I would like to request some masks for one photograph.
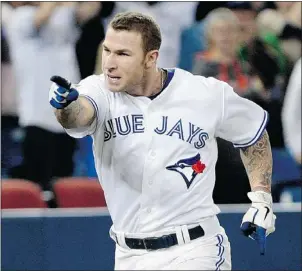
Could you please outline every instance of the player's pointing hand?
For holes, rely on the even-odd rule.
[[[66,107],[72,102],[78,99],[79,95],[78,91],[76,89],[72,88],[72,86],[71,82],[70,82],[64,78],[59,76],[53,76],[49,79],[55,83],[51,85],[51,87],[49,93],[49,101],[52,106],[57,109],[62,109]]]

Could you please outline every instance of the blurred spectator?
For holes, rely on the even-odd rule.
[[[80,25],[81,29],[81,33],[79,38],[76,44],[76,50],[77,58],[79,66],[81,78],[85,78],[90,75],[94,73],[98,51],[99,46],[100,42],[104,39],[104,28],[103,19],[111,15],[114,8],[115,3],[111,1],[103,1],[101,2],[90,2],[89,1],[90,5],[85,4],[85,2],[79,2],[83,15],[87,14],[91,18],[86,20],[83,24]]]
[[[258,73],[264,85],[267,89],[271,89],[277,86],[284,91],[292,68],[293,63],[297,61],[301,55],[301,37],[302,33],[301,28],[301,24],[296,23],[298,17],[301,22],[301,3],[285,2],[276,2],[276,6],[280,9],[265,9],[259,13],[256,19],[258,32],[257,37],[250,45],[249,52],[249,59],[251,64]]]
[[[201,21],[205,19],[209,12],[210,12],[215,9],[222,7],[226,7],[227,2],[223,1],[200,1],[197,6],[195,16],[196,21]]]
[[[274,10],[270,9],[263,10],[257,17],[257,21],[259,32],[259,36],[264,38],[268,35],[274,37],[285,54],[293,63],[297,61],[301,54],[301,39],[302,33],[301,28],[301,3],[291,3],[291,9],[286,13],[281,9]],[[300,24],[296,22],[300,19]],[[294,19],[298,17],[300,18],[298,19]]]
[[[248,45],[248,59],[250,64],[259,77],[268,95],[267,101],[254,99],[255,102],[263,107],[269,113],[270,119],[268,123],[267,130],[270,137],[271,146],[274,148],[283,148],[284,146],[283,133],[281,119],[281,112],[283,101],[283,90],[287,80],[287,75],[289,67],[288,63],[280,47],[274,38],[272,40],[268,35],[266,40],[263,40],[257,37]]]
[[[245,10],[248,11],[248,10],[256,12],[257,14],[263,10],[268,8],[272,9],[276,9],[276,6],[274,2],[266,1],[227,1],[229,2],[225,2],[225,6],[233,11],[241,11]]]
[[[195,17],[196,22],[191,25],[182,31],[180,39],[181,40],[179,60],[178,61],[178,67],[179,67],[188,71],[192,71],[193,63],[194,59],[197,52],[205,50],[206,46],[204,40],[204,25],[203,20],[210,11],[220,7],[224,7],[226,2],[216,1],[218,2],[206,2],[200,1],[197,6]]]
[[[255,18],[257,14],[257,10],[262,8],[261,7],[263,6],[259,6],[259,4],[263,4],[263,2],[257,2],[258,6],[256,6],[252,4],[254,2],[249,2],[231,1],[233,2],[228,2],[226,3],[226,7],[230,9],[235,15],[238,18],[240,26],[240,32],[239,36],[240,44],[241,46],[245,45],[251,41],[255,36],[257,32],[256,24],[255,22]]]
[[[240,52],[241,57],[245,60],[247,60],[247,51],[246,46],[249,40],[250,40],[255,36],[256,32],[256,28],[255,17],[258,12],[268,6],[268,2],[246,2],[240,1],[224,2],[199,2],[196,12],[196,23],[188,28],[182,33],[181,42],[181,53],[178,66],[189,71],[192,71],[193,61],[196,53],[200,51],[204,51],[206,48],[204,40],[204,20],[208,13],[215,9],[222,7],[228,8],[234,12],[239,21],[240,25],[240,35],[239,35],[241,43]]]
[[[1,18],[2,22],[1,27],[1,144],[2,148],[1,155],[1,176],[6,177],[9,168],[20,163],[20,158],[15,159],[14,155],[20,148],[20,141],[21,135],[18,123],[18,116],[16,92],[15,80],[11,62],[10,51],[7,35],[7,30],[5,26],[11,15],[12,11],[12,7],[7,3],[1,3]]]
[[[264,99],[266,94],[256,75],[252,74],[248,63],[244,61],[239,53],[240,46],[242,42],[240,31],[240,22],[233,12],[225,8],[218,8],[218,9],[211,11],[205,19],[205,35],[207,42],[207,50],[197,54],[194,64],[193,71],[194,74],[201,75],[208,77],[214,77],[230,84],[239,95],[246,96],[256,92],[262,95]]]
[[[293,18],[301,17],[301,4],[290,3],[286,4],[279,2],[282,4],[275,3],[277,9],[265,9],[260,12],[256,18],[257,28],[257,35],[250,43],[248,47],[248,60],[253,69],[257,72],[262,83],[270,95],[269,102],[261,105],[269,112],[270,117],[270,121],[267,128],[270,138],[272,147],[283,148],[284,144],[281,116],[284,95],[292,69],[294,63],[301,55],[301,28],[297,23],[292,23],[299,20]]]
[[[196,22],[191,26],[184,30],[181,34],[181,40],[180,53],[178,67],[185,70],[190,71],[192,70],[194,60],[197,52],[203,51],[207,48],[206,47],[204,40],[204,25],[203,21],[199,22]]]
[[[282,120],[284,132],[285,145],[298,163],[301,164],[301,102],[301,57],[296,63],[292,73],[290,77],[285,96],[284,101],[282,112]]]
[[[286,21],[291,24],[301,27],[302,24],[301,19],[301,13],[302,3],[299,1],[295,2],[291,1],[275,1],[274,3],[277,9],[283,16]]]
[[[73,156],[77,142],[66,134],[56,120],[52,109],[48,102],[50,76],[57,74],[70,79],[73,82],[78,82],[80,78],[75,51],[75,45],[79,32],[77,24],[89,19],[87,12],[82,13],[82,6],[74,2],[10,2],[14,9],[6,27],[9,40],[12,62],[16,78],[20,115],[19,122],[21,126],[25,128],[25,137],[22,148],[23,154],[23,161],[21,165],[12,169],[10,175],[14,178],[25,178],[39,183],[44,190],[50,190],[52,177],[72,176],[73,170]],[[96,14],[94,9],[90,14]]]
[[[7,30],[5,27],[12,13],[12,7],[7,3],[2,3],[1,8],[1,17],[2,22],[1,29],[1,86],[1,107],[2,127],[3,129],[7,123],[8,125],[9,119],[16,119],[17,115],[17,110],[16,89],[14,75],[11,62],[10,51],[9,44],[7,36]]]
[[[162,32],[162,42],[158,64],[161,67],[176,67],[178,63],[180,50],[180,40],[181,32],[195,21],[195,15],[198,2],[179,2],[152,1],[148,2],[116,2],[116,6],[113,14],[126,11],[135,11],[150,15],[158,22]]]

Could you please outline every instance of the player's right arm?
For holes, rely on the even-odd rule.
[[[87,135],[92,135],[97,129],[97,127],[101,126],[109,109],[109,103],[106,95],[98,83],[99,79],[97,76],[93,75],[81,81],[78,85],[74,85],[63,77],[57,76],[52,76],[51,81],[55,82],[51,85],[49,93],[49,101],[51,105],[55,110],[55,115],[58,121],[70,136],[77,138],[83,137]]]
[[[83,128],[91,125],[96,117],[96,111],[92,104],[86,97],[80,96],[78,99],[70,103],[66,108],[60,109],[55,109],[55,114],[58,121],[65,129]]]
[[[50,79],[55,83],[50,87],[49,99],[50,103],[55,109],[55,114],[58,121],[65,129],[71,129],[82,128],[90,126],[93,122],[96,117],[96,112],[95,108],[92,103],[88,98],[84,96],[80,96],[78,90],[72,86],[71,82],[62,77],[58,76],[54,76]]]

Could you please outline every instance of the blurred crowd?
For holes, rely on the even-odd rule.
[[[106,2],[1,2],[1,9],[1,92],[2,100],[1,104],[2,178],[24,178],[38,183],[44,191],[50,191],[54,180],[59,177],[70,176],[94,176],[90,138],[76,141],[68,136],[57,122],[52,109],[48,102],[49,79],[53,75],[60,75],[75,83],[92,74],[102,74],[101,60],[102,44],[108,22],[115,14],[125,11],[139,11],[153,16],[161,27],[163,41],[158,62],[159,66],[168,68],[179,67],[198,75],[215,77],[230,84],[239,95],[252,100],[269,112],[270,120],[267,129],[270,137],[275,163],[273,178],[277,181],[301,182],[301,33],[301,2],[158,2]],[[216,171],[217,180],[214,192],[215,203],[242,203],[249,202],[246,194],[249,190],[249,183],[238,150],[233,148],[231,143],[218,138],[218,146],[219,154]]]

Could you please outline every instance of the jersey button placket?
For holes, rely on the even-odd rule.
[[[151,149],[149,152],[149,158],[150,160],[154,160],[156,157],[156,152],[155,151]]]
[[[154,182],[149,177],[152,170],[152,169],[149,168],[150,163],[154,154],[153,152],[151,156],[150,146],[152,145],[153,134],[152,125],[150,125],[149,120],[150,120],[150,116],[148,108],[147,107],[144,111],[145,140],[147,155],[145,155],[145,161],[143,174],[142,187],[142,200],[141,205],[140,222],[138,223],[142,224],[145,219],[144,217],[152,212],[152,193],[150,193],[150,181]]]

